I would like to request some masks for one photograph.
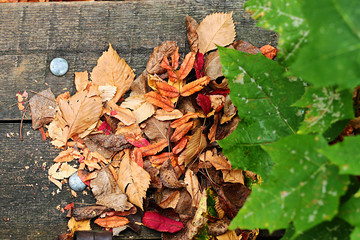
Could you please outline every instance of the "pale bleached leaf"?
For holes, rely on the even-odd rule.
[[[185,181],[187,191],[188,191],[192,198],[192,205],[193,207],[197,207],[199,205],[201,194],[199,186],[199,182],[197,177],[192,170],[188,169],[185,174],[185,176],[184,183]]]

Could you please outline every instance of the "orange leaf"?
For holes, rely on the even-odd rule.
[[[171,128],[176,128],[182,125],[187,122],[191,119],[194,118],[198,118],[198,115],[197,114],[192,112],[189,112],[185,114],[185,115],[178,119],[172,122],[170,125]]]
[[[175,73],[173,68],[170,64],[169,60],[168,60],[167,56],[164,56],[160,66],[165,69],[167,70],[169,77],[170,80],[174,82],[176,82],[178,78],[177,74]]]
[[[175,130],[170,139],[172,143],[173,142],[176,142],[180,140],[180,139],[186,135],[193,126],[193,122],[192,121],[184,124],[183,124],[177,128]]]
[[[186,55],[184,60],[178,72],[178,76],[179,80],[181,80],[183,79],[189,74],[193,67],[195,60],[196,53],[195,52],[191,52]]]
[[[265,45],[261,47],[260,50],[264,56],[265,56],[270,59],[273,59],[276,55],[278,50],[274,47],[270,45]]]
[[[179,96],[179,94],[178,90],[174,87],[170,85],[165,81],[157,81],[155,82],[158,90],[162,96],[172,98]]]
[[[139,148],[135,148],[133,152],[131,153],[131,157],[139,166],[143,168],[143,162],[142,153],[140,149]]]
[[[173,69],[177,69],[179,65],[179,58],[180,58],[178,50],[179,48],[177,47],[175,51],[171,57],[172,62],[171,64]]]
[[[213,124],[210,129],[208,134],[208,138],[210,141],[210,143],[214,142],[216,140],[215,138],[217,127],[219,122],[220,114],[218,113],[214,115],[214,120]]]
[[[129,109],[123,108],[119,106],[115,103],[112,101],[108,101],[107,104],[105,111],[109,114],[109,112],[111,116],[116,118],[122,122],[127,126],[128,126],[136,122],[136,119],[133,113]],[[115,113],[116,114],[111,114],[111,113]],[[114,111],[116,112],[113,112]]]
[[[145,94],[146,101],[154,105],[162,108],[165,110],[170,112],[174,110],[174,105],[171,101],[171,100],[165,97],[164,97],[157,93],[153,91],[152,91]]]
[[[189,96],[196,92],[200,91],[201,90],[207,85],[208,85],[210,81],[210,77],[206,76],[203,77],[199,79],[189,83],[183,86],[180,93],[181,96]]]
[[[149,145],[144,147],[139,148],[142,153],[142,156],[149,156],[154,155],[164,149],[169,143],[167,139],[163,139],[158,142],[154,144]]]
[[[58,156],[54,159],[54,162],[68,162],[72,161],[75,157],[76,156],[80,157],[80,153],[76,152],[75,153],[73,148],[68,148],[67,150],[60,152]]]
[[[80,91],[85,90],[89,82],[88,79],[88,73],[86,69],[84,72],[75,72],[75,86],[77,91]]]
[[[154,117],[159,120],[162,121],[172,120],[181,118],[183,115],[181,111],[177,109],[174,110],[170,112],[168,112],[162,109],[158,109],[156,112]]]
[[[159,166],[163,164],[166,160],[171,159],[173,157],[173,153],[165,152],[160,154],[159,154],[155,156],[153,156],[150,158],[150,162],[155,165]]]
[[[188,141],[189,140],[185,137],[183,137],[178,143],[172,150],[172,151],[174,154],[178,154],[185,148]]]
[[[108,217],[102,218],[97,218],[95,221],[96,224],[102,227],[110,228],[114,228],[122,226],[124,226],[129,223],[129,220],[127,218],[118,216],[112,216]]]

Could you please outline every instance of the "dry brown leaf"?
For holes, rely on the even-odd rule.
[[[100,215],[106,211],[109,211],[110,209],[104,206],[99,206],[95,205],[95,206],[74,207],[71,212],[76,221],[84,220],[94,218]]]
[[[70,176],[76,172],[77,172],[77,169],[76,169],[65,162],[66,163],[62,163],[60,168],[54,173],[50,175],[52,177],[58,180],[61,180],[65,178],[69,178]],[[49,170],[50,172],[50,169]]]
[[[235,231],[235,230],[230,231],[229,229],[227,232],[221,235],[215,237],[219,240],[242,240],[242,235],[238,236]]]
[[[191,130],[193,126],[193,122],[191,121],[182,125],[175,129],[175,130],[172,135],[170,139],[171,142],[177,142],[182,138]]]
[[[114,179],[109,169],[105,167],[98,171],[97,177],[90,181],[90,186],[95,197],[98,205],[102,205],[115,210],[116,211],[122,211],[129,210],[133,205],[127,201],[128,199],[126,195],[121,191],[117,183]]]
[[[227,95],[225,99],[224,108],[224,112],[220,120],[220,124],[224,124],[224,123],[229,121],[236,115],[237,109],[233,103],[232,102],[229,95]]]
[[[95,124],[99,119],[101,115],[102,111],[102,105],[100,97],[96,95],[97,91],[85,90],[77,93],[68,99],[61,99],[59,102],[59,106],[61,113],[61,120],[59,117],[59,121],[63,120],[66,125],[62,127],[63,135],[61,141],[65,142],[71,137],[75,135],[83,132],[90,127]],[[50,137],[54,139],[51,135],[49,130]]]
[[[65,92],[57,96],[56,101],[58,102],[62,99],[69,99],[70,98],[70,94],[67,90],[67,92]]]
[[[53,161],[56,162],[68,162],[72,161],[75,157],[79,157],[81,156],[79,152],[75,151],[74,148],[68,148],[68,149],[61,152],[58,155]]]
[[[179,96],[179,91],[175,87],[170,85],[165,81],[156,81],[155,83],[157,87],[157,89],[161,95],[165,97],[174,98]]]
[[[121,103],[120,107],[124,108],[128,108],[132,110],[136,110],[137,109],[145,102],[146,102],[145,96],[142,94],[140,95],[133,95],[129,97],[128,97]]]
[[[194,207],[198,207],[200,201],[201,193],[199,186],[199,182],[197,177],[192,170],[188,169],[185,174],[185,178],[184,181],[186,185],[186,190],[188,191],[192,198],[192,206]]]
[[[74,217],[71,217],[68,223],[68,227],[71,232],[72,236],[73,235],[75,231],[84,231],[91,230],[90,223],[90,219],[84,220],[76,221]]]
[[[237,116],[236,116],[232,118],[230,122],[228,122],[225,124],[219,125],[216,132],[216,139],[219,140],[220,140],[228,136],[235,130],[237,126],[240,121],[240,118]]]
[[[158,75],[155,74],[155,75],[148,74],[147,83],[149,87],[155,91],[158,91],[158,86],[157,88],[156,82],[165,82],[165,81],[161,79]]]
[[[148,102],[144,102],[140,107],[133,111],[133,115],[135,116],[136,121],[138,124],[141,123],[151,117],[155,112],[155,106]]]
[[[241,51],[246,53],[255,54],[259,53],[260,51],[260,49],[245,41],[240,40],[236,40],[232,45],[236,50]]]
[[[118,183],[119,186],[122,191],[125,192],[128,197],[130,202],[139,207],[143,210],[143,200],[146,196],[146,192],[150,184],[150,174],[133,161],[131,161],[128,148],[126,150],[122,160],[120,164]]]
[[[169,189],[165,189],[162,193],[162,199],[160,203],[158,204],[161,208],[165,209],[167,208],[171,208],[175,209],[180,199],[180,191],[174,190],[176,191]]]
[[[205,60],[204,67],[204,73],[205,75],[210,77],[211,80],[215,80],[218,78],[223,76],[222,70],[222,66],[220,61],[219,52],[217,51],[213,51],[215,52],[210,52],[207,56]]]
[[[83,72],[75,72],[75,86],[77,91],[81,91],[85,90],[89,82],[88,80],[89,76],[88,77],[88,72],[87,70]]]
[[[179,155],[178,160],[179,165],[181,165],[185,162],[185,166],[189,164],[207,145],[206,137],[205,136],[202,132],[202,128],[198,128],[194,134],[191,137],[183,152]]]
[[[151,156],[156,154],[161,151],[167,146],[169,145],[169,143],[167,139],[163,139],[158,142],[157,143],[146,146],[139,148],[142,153],[143,157],[147,156]]]
[[[211,108],[215,110],[215,112],[219,112],[224,106],[225,101],[225,97],[222,95],[211,95],[209,96],[211,103]]]
[[[91,158],[95,158],[97,161],[98,162],[102,161],[102,162],[106,164],[110,163],[111,162],[99,153],[97,152],[91,152],[90,155]]]
[[[199,25],[197,32],[199,40],[199,51],[204,54],[209,51],[214,49],[218,46],[225,46],[231,44],[234,40],[236,35],[234,23],[232,17],[232,13],[215,13],[205,17]]]
[[[134,73],[130,66],[126,63],[124,59],[120,58],[116,51],[113,49],[111,44],[109,44],[109,49],[103,53],[101,57],[98,59],[97,64],[91,73],[91,78],[94,84],[101,86],[109,85],[117,87],[117,91],[112,101],[116,103],[130,87],[135,77]]]
[[[218,154],[216,148],[211,149],[213,150],[208,150],[199,156],[199,157],[201,161],[207,161],[211,163],[215,168],[217,170],[231,170],[232,168],[230,162],[223,156]]]
[[[172,152],[175,154],[179,154],[186,146],[188,141],[188,138],[187,137],[183,137],[177,144],[178,145],[176,145],[172,148]]]
[[[142,133],[142,132],[138,124],[134,124],[127,126],[125,126],[121,124],[119,124],[116,131],[115,135],[125,136],[126,134],[130,132],[135,134],[136,135],[141,135]]]
[[[117,118],[119,120],[127,126],[128,126],[136,122],[136,119],[132,112],[129,109],[123,108],[119,106],[115,103],[112,101],[108,101],[106,107],[105,112],[113,117]]]
[[[189,112],[185,114],[185,115],[178,119],[172,122],[171,121],[170,127],[173,128],[177,128],[182,125],[189,121],[190,119],[194,118],[198,118],[198,115],[196,113],[192,112]]]
[[[97,159],[91,158],[89,159],[84,159],[83,162],[89,167],[87,168],[96,169],[101,169],[101,167],[98,163]]]
[[[244,186],[244,178],[243,171],[241,170],[235,169],[233,170],[222,170],[224,182],[239,183],[243,184]]]
[[[165,152],[160,154],[159,154],[151,157],[150,160],[151,163],[156,166],[160,166],[166,161],[169,159],[172,159],[173,155],[173,153]]]
[[[160,168],[159,175],[163,185],[169,188],[174,189],[185,187],[185,184],[181,181],[178,180],[174,169],[172,165],[170,160],[168,160],[164,162]]]
[[[97,218],[94,222],[98,225],[102,227],[109,228],[114,228],[124,226],[129,223],[129,221],[126,217],[114,216],[108,216],[104,218]]]
[[[157,93],[153,91],[152,91],[145,94],[146,101],[154,105],[162,108],[165,110],[170,112],[174,110],[174,105],[171,101],[171,100],[165,97],[164,97]]]
[[[55,109],[57,104],[55,100],[55,97],[50,88],[47,89],[33,96],[29,101],[32,119],[32,128],[35,130],[49,123],[54,119],[55,113]]]
[[[201,90],[207,85],[208,85],[210,81],[210,77],[206,76],[203,77],[199,79],[189,83],[183,86],[181,90],[180,95],[185,97],[188,96],[192,95],[192,94],[197,92]]]
[[[169,122],[167,121],[161,121],[155,118],[154,116],[143,122],[143,131],[151,143],[157,142],[165,138],[168,138],[169,136]]]
[[[151,56],[150,57],[146,67],[146,71],[151,74],[160,74],[166,71],[166,70],[161,67],[160,64],[165,56],[168,57],[172,55],[176,51],[177,47],[177,46],[176,42],[170,41],[166,41],[159,46],[155,48]]]
[[[162,109],[158,109],[155,114],[154,117],[159,120],[162,121],[172,120],[177,119],[182,117],[183,115],[181,111],[177,109],[172,110],[174,111],[169,112]]]
[[[219,121],[220,116],[218,112],[217,114],[214,115],[214,120],[213,124],[210,129],[208,134],[208,138],[211,144],[212,143],[217,139],[215,139],[216,131]]]
[[[147,77],[148,73],[145,69],[133,82],[130,88],[130,96],[137,95],[141,95],[145,94],[148,90],[147,81]]]
[[[50,181],[56,185],[61,191],[62,188],[62,183],[54,178],[50,176],[48,176],[49,181]]]
[[[198,24],[195,19],[194,19],[190,16],[187,15],[186,17],[187,27],[187,37],[190,47],[191,51],[196,53],[198,50],[198,36],[196,30],[198,28]]]

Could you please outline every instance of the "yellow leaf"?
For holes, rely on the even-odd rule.
[[[118,180],[118,184],[120,188],[127,196],[130,202],[139,207],[143,210],[143,200],[146,196],[146,192],[150,184],[150,176],[148,172],[147,172],[136,163],[130,159],[129,150],[130,149],[126,149],[123,159],[120,164],[119,175]]]
[[[209,15],[200,23],[198,29],[197,27],[197,31],[199,42],[199,51],[204,54],[211,50],[216,49],[216,45],[221,46],[225,46],[231,44],[234,40],[236,35],[234,23],[232,17],[232,13],[216,13]]]
[[[97,64],[91,73],[91,78],[93,82],[97,85],[102,86],[109,85],[117,87],[117,91],[112,101],[117,102],[130,87],[135,77],[134,73],[130,66],[126,63],[124,59],[122,59],[112,47],[109,43],[109,49],[103,53],[101,57],[98,59]]]
[[[70,218],[70,219],[68,223],[68,227],[72,234],[74,234],[75,231],[84,231],[91,230],[90,223],[90,219],[84,220],[76,221],[74,217]]]
[[[86,90],[77,93],[73,96],[68,99],[59,99],[59,106],[61,113],[63,119],[66,124],[63,130],[64,135],[64,139],[68,139],[76,134],[81,133],[87,129],[92,125],[98,121],[101,115],[103,106],[102,105],[100,97],[97,95],[90,89],[90,91]]]
[[[230,230],[225,233],[216,237],[219,240],[238,240],[242,239],[242,238],[241,234],[239,237],[236,233],[235,230],[230,231]]]

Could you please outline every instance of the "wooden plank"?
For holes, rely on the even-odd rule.
[[[66,89],[74,93],[73,75],[77,71],[91,70],[95,65],[98,58],[107,48],[109,41],[119,53],[139,75],[145,67],[153,48],[167,40],[177,41],[182,55],[189,50],[186,35],[185,15],[190,15],[199,21],[208,14],[215,12],[232,12],[236,23],[237,38],[250,42],[257,46],[276,43],[276,34],[255,27],[250,15],[244,12],[243,7],[245,0],[193,0],[168,1],[100,2],[39,3],[35,4],[17,3],[0,5],[0,84],[0,120],[20,120],[21,114],[16,106],[11,107],[16,101],[15,94],[19,91],[39,91],[50,87],[57,96]],[[56,77],[51,74],[48,68],[50,61],[55,57],[64,57],[69,62],[70,68],[68,73],[62,77]]]
[[[59,210],[64,207],[69,203],[73,202],[90,204],[95,202],[90,190],[86,189],[87,195],[79,193],[77,198],[72,197],[68,184],[63,184],[63,190],[57,193],[57,187],[48,180],[48,175],[47,170],[53,163],[52,161],[58,152],[48,141],[43,142],[39,131],[32,131],[30,123],[24,124],[24,141],[21,141],[19,135],[19,124],[11,123],[0,123],[0,143],[2,151],[0,151],[0,211],[1,215],[0,224],[0,239],[45,239],[54,239],[58,234],[66,232],[68,219],[64,217],[67,215]],[[143,227],[141,236],[127,229],[120,239],[159,239],[160,234],[147,228]]]

